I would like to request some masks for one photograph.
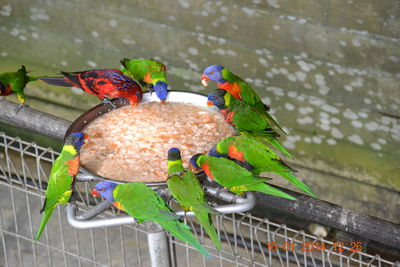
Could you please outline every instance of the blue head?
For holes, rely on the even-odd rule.
[[[111,182],[105,181],[101,181],[103,182],[100,182],[95,185],[95,189],[92,192],[92,194],[96,196],[99,195],[111,202],[115,202],[113,195],[113,191],[118,184]]]
[[[67,145],[73,145],[77,152],[78,151],[79,151],[81,147],[84,143],[85,136],[83,132],[75,132],[73,133],[72,133],[66,138],[65,143]]]
[[[225,90],[217,89],[216,90],[208,94],[207,105],[210,106],[214,105],[219,109],[225,109],[225,99],[224,97],[227,92]]]
[[[204,154],[199,154],[201,153],[195,155],[190,158],[190,162],[191,166],[192,166],[196,169],[201,169],[201,168],[197,163],[198,158]]]
[[[220,83],[225,83],[226,81],[222,76],[222,71],[224,68],[223,66],[219,65],[211,65],[205,69],[201,78],[202,82],[203,85],[206,86],[209,84],[206,82],[211,80]]]
[[[157,96],[161,101],[161,103],[164,103],[168,93],[168,84],[162,81],[159,81],[155,84],[154,89],[155,93]]]
[[[181,153],[179,149],[174,147],[175,148],[170,148],[168,151],[168,161],[172,161],[181,160]]]
[[[226,158],[229,156],[222,154],[218,153],[217,150],[216,145],[215,145],[209,150],[208,155],[210,156],[217,157],[221,157]]]

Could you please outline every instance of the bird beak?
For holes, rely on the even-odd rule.
[[[207,75],[203,74],[201,77],[201,79],[202,85],[206,87],[207,86],[208,86],[207,80],[208,81],[210,81],[210,79]]]
[[[91,193],[92,193],[93,196],[95,196],[99,197],[100,196],[99,192],[95,189],[93,189]]]
[[[213,106],[214,105],[212,101],[207,101],[207,106]]]
[[[165,100],[160,100],[161,104],[164,104],[165,102]]]

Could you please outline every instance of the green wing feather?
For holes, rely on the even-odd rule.
[[[255,191],[259,192],[276,196],[284,198],[291,200],[295,200],[297,199],[287,194],[276,188],[264,183],[260,183],[258,184],[248,185],[244,185],[243,188],[246,188],[242,191]]]
[[[243,152],[245,161],[251,165],[255,167],[255,168],[252,172],[257,175],[261,172],[272,172],[278,174],[286,179],[300,189],[314,197],[317,197],[310,188],[295,176],[291,173],[295,170],[284,162],[271,150],[262,142],[256,139],[249,136],[241,136],[236,136],[232,142],[232,146],[233,144],[237,150]]]
[[[271,127],[265,118],[263,114],[262,114],[254,108],[250,106],[242,104],[231,110],[231,112],[234,112],[233,119],[234,124],[240,132],[247,131],[257,133],[274,136],[278,135]]]
[[[211,172],[218,183],[225,187],[230,188],[236,186],[252,184],[263,183],[268,179],[254,176],[251,172],[248,171],[244,168],[230,160],[225,158],[220,158],[204,155],[200,157],[200,160],[207,163]]]
[[[190,244],[207,257],[211,257],[208,253],[196,238],[192,234],[189,227],[178,220],[160,196],[158,195],[151,189],[142,183],[135,182],[135,183],[122,184],[117,186],[114,190],[114,197],[117,202],[120,202],[125,211],[131,216],[138,219],[140,221],[153,221],[158,223],[166,230],[181,240]]]
[[[68,170],[69,166],[67,162],[74,159],[78,155],[69,152],[69,151],[62,150],[61,155],[57,158],[52,167],[46,192],[45,197],[45,201],[42,210],[41,210],[44,214],[35,239],[38,240],[40,237],[52,213],[59,203],[66,204],[70,197],[72,192],[71,189],[74,179],[74,177],[70,176]]]

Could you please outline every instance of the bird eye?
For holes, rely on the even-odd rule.
[[[214,71],[213,71],[209,73],[210,75],[214,74]]]
[[[106,188],[102,188],[101,191],[104,192],[106,191]]]

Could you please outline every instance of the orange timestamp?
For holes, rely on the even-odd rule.
[[[346,250],[351,251],[362,251],[363,247],[362,242],[350,242],[348,245],[344,242],[335,242],[332,244],[328,244],[324,242],[303,242],[299,243],[289,242],[284,242],[280,244],[276,242],[266,242],[267,247],[268,251],[276,251],[280,249],[284,251],[292,251],[299,250],[303,252],[312,251],[323,251],[327,250],[341,252],[345,251],[345,248],[346,244],[348,248]]]

